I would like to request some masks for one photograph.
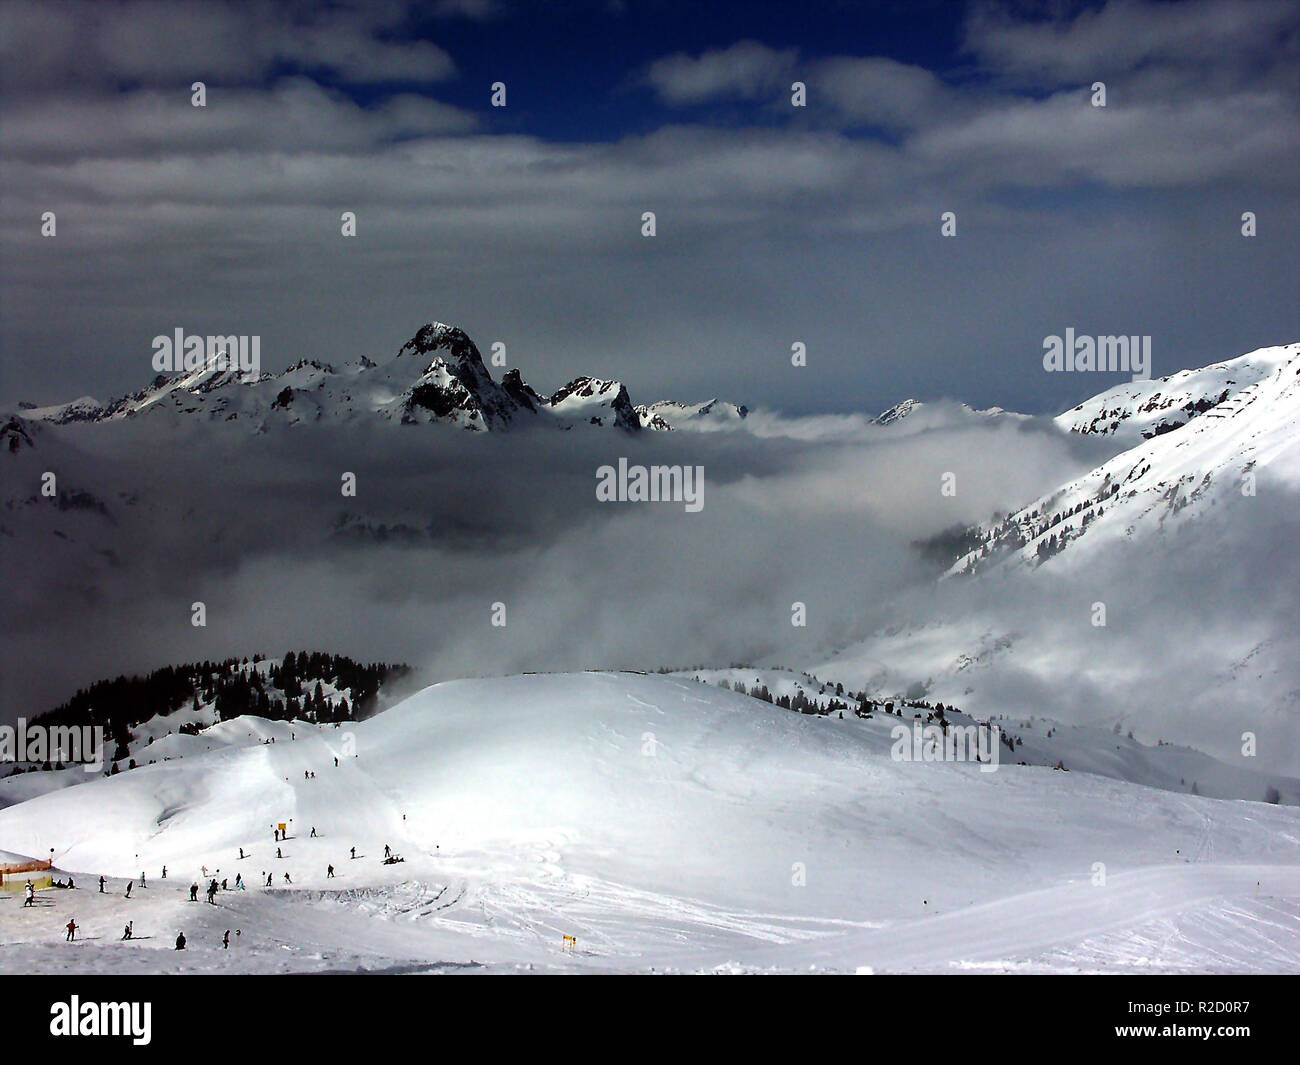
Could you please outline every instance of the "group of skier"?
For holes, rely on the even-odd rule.
[[[217,876],[209,877],[208,867],[202,866],[202,874],[210,880],[205,891],[208,904],[216,905],[216,897],[219,891],[231,889],[228,879],[218,880]],[[385,843],[383,864],[392,864],[404,860]],[[74,942],[78,928],[74,918],[70,918],[65,927],[67,942]],[[35,892],[33,883],[27,882],[23,908],[34,906]],[[280,843],[288,840],[287,830],[273,825],[273,840]],[[127,921],[121,941],[130,941],[134,939],[133,921]],[[185,950],[188,943],[182,930],[175,940],[175,950]],[[198,902],[199,885],[197,881],[192,883],[189,892],[189,901]],[[236,873],[233,890],[247,890],[241,873]],[[227,928],[222,938],[222,949],[230,949],[231,932]],[[273,887],[273,873],[263,871],[264,887]],[[128,899],[132,897],[133,880],[127,880],[124,897]],[[104,895],[107,881],[101,874],[98,881],[99,893]],[[336,874],[333,864],[327,864],[326,879],[334,879]],[[142,870],[139,880],[140,886],[147,887],[146,876]],[[287,870],[283,875],[284,882],[289,885],[294,884]],[[350,848],[351,860],[358,858],[356,845]],[[252,856],[239,847],[239,860]],[[276,858],[283,860],[282,848],[277,845]],[[163,865],[160,879],[167,879],[167,867]],[[314,825],[310,832],[310,838],[319,838]],[[305,770],[305,779],[312,779],[315,774]],[[66,886],[70,888],[74,886],[70,877]],[[234,935],[238,936],[242,933],[237,929]]]

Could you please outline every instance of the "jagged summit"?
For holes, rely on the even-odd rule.
[[[455,360],[469,360],[481,365],[482,359],[472,340],[462,329],[437,321],[433,321],[421,327],[412,339],[405,344],[397,353],[398,358],[410,355],[425,355],[445,349]]]

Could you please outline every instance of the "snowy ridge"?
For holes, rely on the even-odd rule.
[[[1274,374],[1283,365],[1293,360],[1300,345],[1293,344],[1259,349],[1236,358],[1197,369],[1184,370],[1157,380],[1133,381],[1110,388],[1057,417],[1056,422],[1062,429],[1083,434],[1115,434],[1133,443],[1170,431]]]
[[[747,407],[718,400],[716,397],[701,403],[689,404],[668,400],[662,400],[649,405],[636,407],[636,413],[642,426],[646,428],[705,431],[715,431],[736,428],[747,418],[749,411]]]
[[[1173,434],[1160,433],[996,523],[980,527],[984,545],[959,559],[949,572],[964,575],[993,559],[1039,564],[1077,544],[1087,544],[1086,553],[1106,550],[1109,541],[1155,535],[1169,525],[1186,524],[1217,505],[1229,508],[1243,498],[1243,479],[1249,475],[1275,477],[1290,489],[1300,488],[1300,343],[1224,363],[1193,376],[1198,391],[1210,381],[1212,390],[1231,373],[1239,377],[1271,366],[1267,373],[1211,406],[1195,422]]]

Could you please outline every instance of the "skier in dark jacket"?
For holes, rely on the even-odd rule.
[[[67,930],[66,941],[70,942],[75,940],[75,935],[77,927],[74,919],[70,919],[66,926],[65,926]]]
[[[183,932],[179,932],[175,944],[175,950],[182,950],[186,949],[186,939]]]
[[[198,887],[197,883],[192,883],[190,891],[190,901],[197,902]]]
[[[327,866],[327,878],[334,878],[335,876],[334,868],[332,864]]]
[[[99,892],[104,894],[105,884],[105,877],[101,875],[99,878]]]

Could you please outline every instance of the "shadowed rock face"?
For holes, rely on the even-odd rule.
[[[24,424],[17,416],[11,416],[0,429],[0,450],[12,452],[16,452],[25,447],[29,448],[33,446],[33,441]]]

